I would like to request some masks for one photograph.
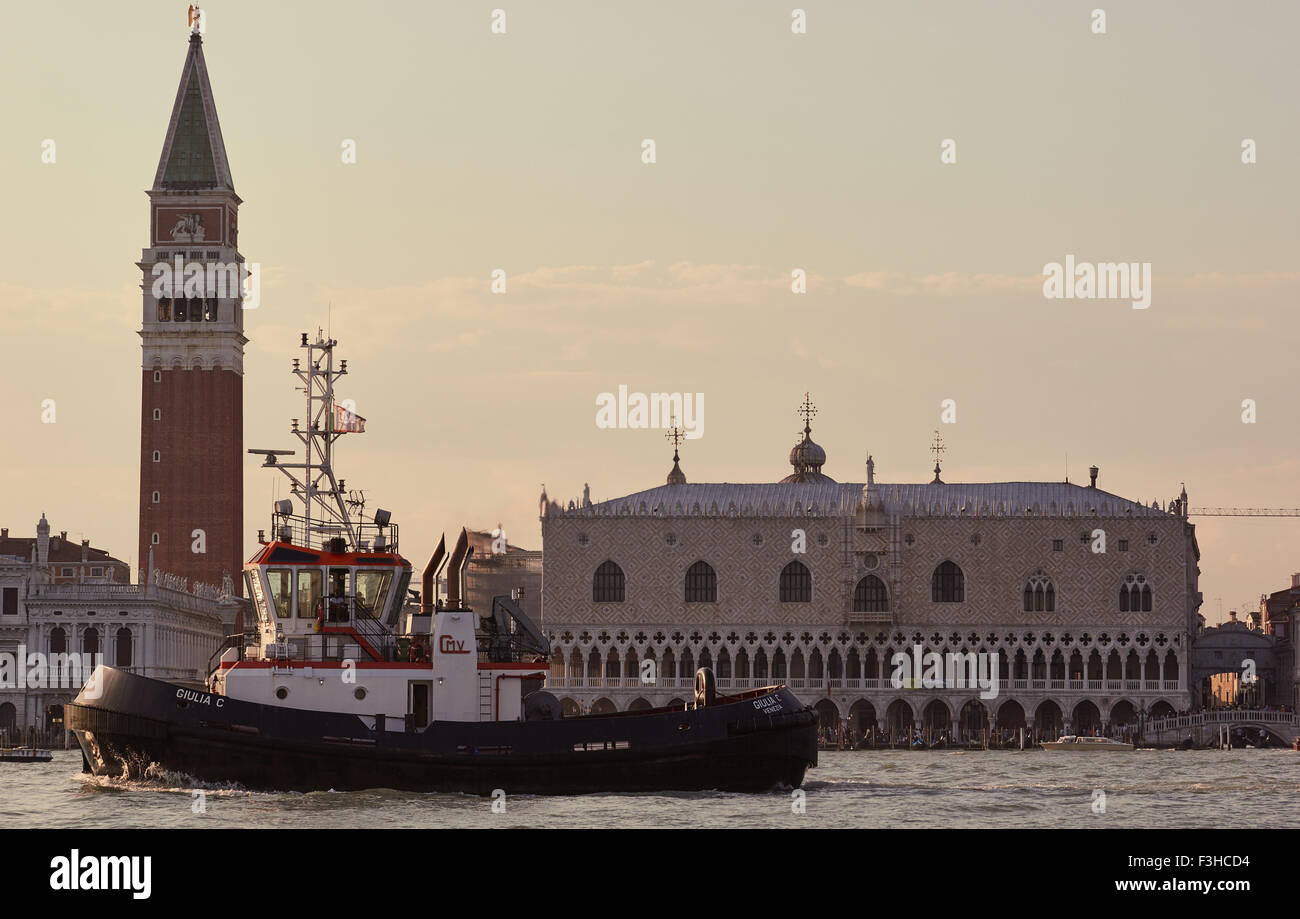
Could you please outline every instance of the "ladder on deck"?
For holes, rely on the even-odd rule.
[[[494,720],[493,711],[492,676],[490,672],[479,672],[479,714],[481,722]]]

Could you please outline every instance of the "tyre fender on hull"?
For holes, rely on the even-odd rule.
[[[717,697],[716,679],[712,670],[706,667],[698,669],[695,676],[695,704],[697,708],[710,706],[715,704]]]
[[[524,721],[559,721],[563,716],[563,708],[558,699],[551,693],[541,690],[536,690],[525,697],[523,701],[524,709]]]

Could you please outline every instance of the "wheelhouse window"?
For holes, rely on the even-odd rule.
[[[291,614],[292,592],[292,572],[288,569],[269,569],[267,573],[270,598],[274,605],[277,618],[284,619],[290,618]]]
[[[375,618],[382,610],[382,605],[387,595],[392,577],[392,570],[359,570],[356,575],[356,599],[357,615]]]
[[[330,621],[345,621],[349,620],[348,603],[348,591],[350,570],[345,568],[330,568],[329,573],[329,599],[328,604]]]
[[[811,575],[808,569],[801,562],[794,560],[787,564],[781,572],[779,582],[779,598],[781,603],[792,602],[811,602],[812,596]]]
[[[935,569],[932,578],[932,602],[964,602],[964,574],[961,568],[950,560],[946,560]]]
[[[396,624],[404,604],[410,582],[414,572],[409,568],[403,568],[398,581],[398,585],[387,613],[385,619],[390,626]]]
[[[317,568],[297,571],[297,590],[298,618],[302,619],[315,618],[319,615],[319,609],[322,593],[322,573]]]
[[[685,581],[685,602],[717,602],[717,584],[715,571],[708,563],[701,560],[693,564],[687,571]]]
[[[593,577],[593,602],[625,602],[625,574],[619,565],[611,560],[606,560],[597,568]]]

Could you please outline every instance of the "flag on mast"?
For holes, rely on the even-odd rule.
[[[335,433],[364,433],[364,427],[366,419],[347,409],[343,404],[335,403],[333,407],[331,431]]]

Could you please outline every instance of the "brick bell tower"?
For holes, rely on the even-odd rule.
[[[227,575],[236,593],[242,586],[242,415],[244,259],[237,250],[237,214],[241,200],[235,192],[207,71],[199,26],[194,24],[154,182],[150,191],[150,244],[142,254],[143,288],[139,566],[145,579],[152,550],[153,568],[221,588]]]

